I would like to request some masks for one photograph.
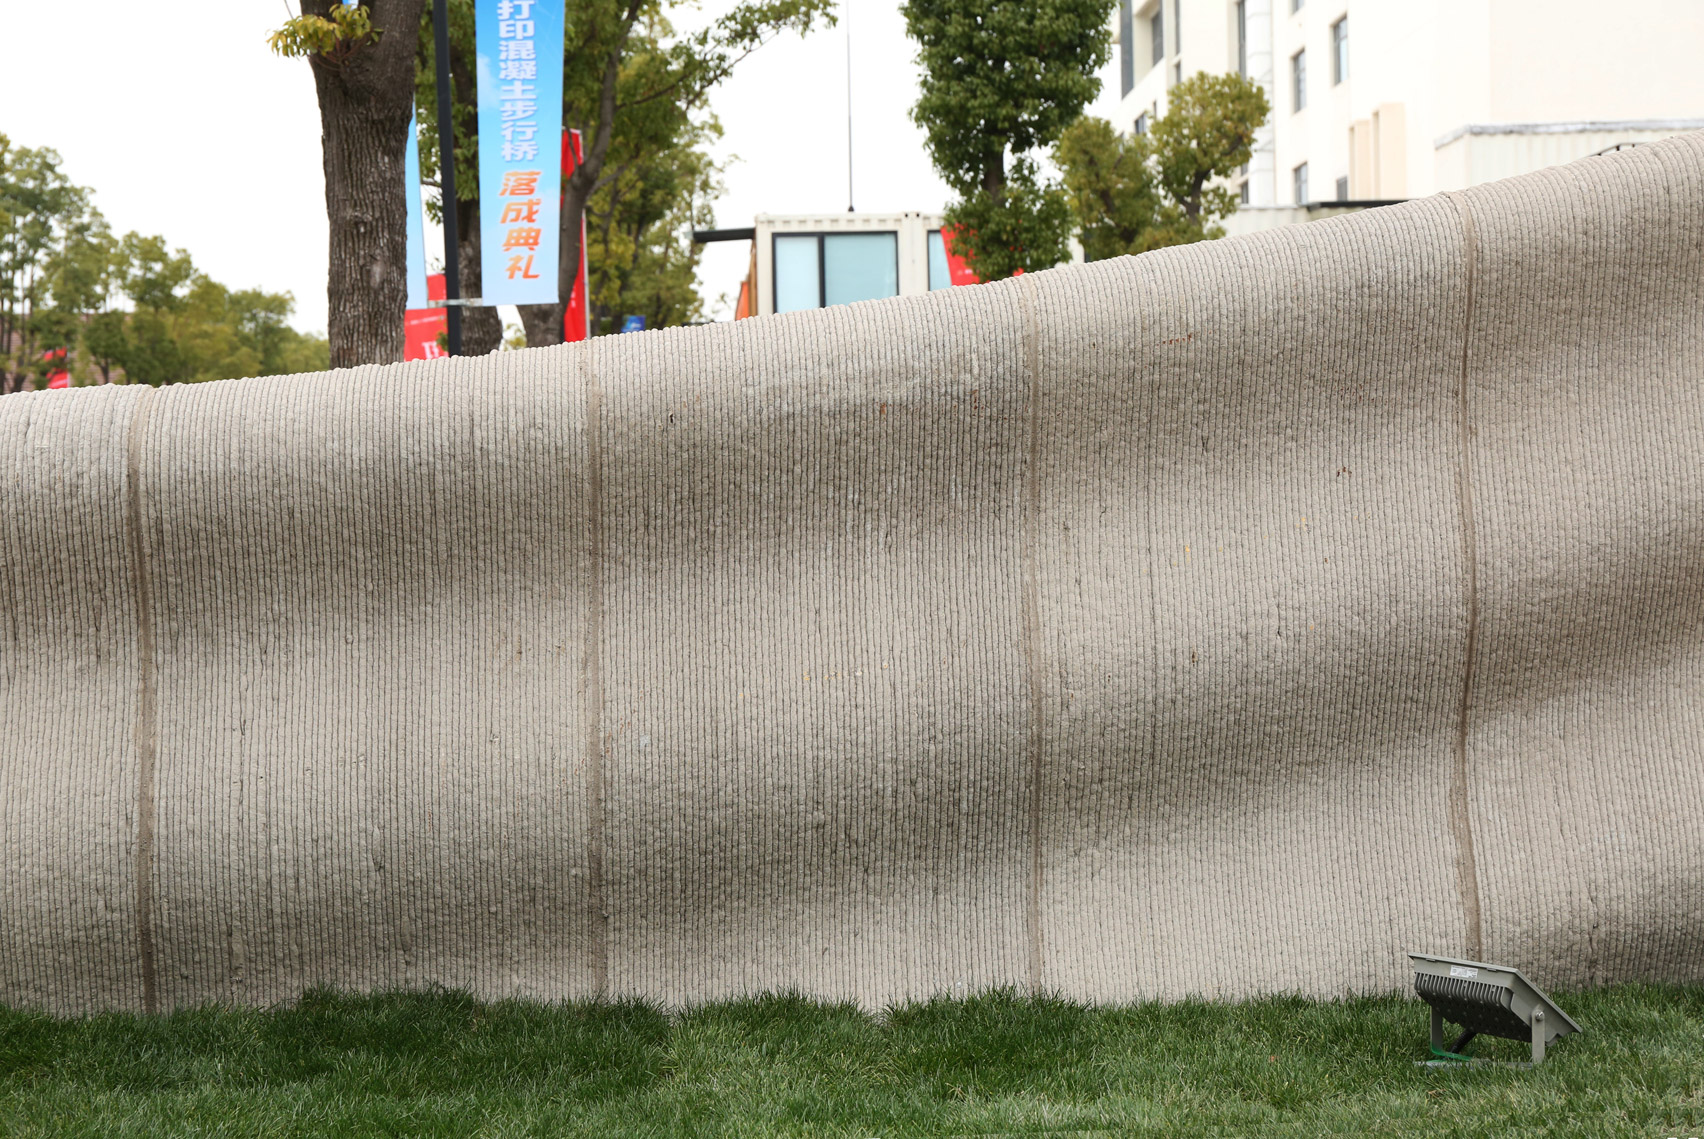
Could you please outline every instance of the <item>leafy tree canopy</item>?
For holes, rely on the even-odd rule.
[[[611,174],[588,202],[588,274],[594,333],[619,330],[621,319],[630,314],[645,316],[648,327],[664,327],[703,320],[703,304],[696,287],[696,272],[702,249],[691,240],[692,229],[714,225],[712,202],[721,189],[720,168],[708,153],[708,143],[721,132],[713,119],[700,123],[682,122],[673,140],[652,142],[653,147],[631,156],[618,146],[612,146]]]
[[[75,185],[62,173],[60,156],[50,149],[15,148],[0,134],[0,381],[0,390],[14,390],[65,365],[76,380],[110,381],[116,372],[131,382],[163,383],[325,369],[330,363],[325,339],[301,334],[287,324],[294,300],[288,293],[228,289],[197,270],[186,252],[171,248],[163,237],[132,233],[115,238],[86,189]],[[68,350],[62,365],[55,353]]]
[[[1168,109],[1147,135],[1119,136],[1105,120],[1085,116],[1066,130],[1054,151],[1087,259],[1095,260],[1223,236],[1218,221],[1236,210],[1237,202],[1229,181],[1250,159],[1254,136],[1271,111],[1267,97],[1259,85],[1239,76],[1199,73],[1172,87]]]
[[[909,34],[918,44],[922,94],[911,113],[924,129],[934,167],[961,198],[947,210],[947,222],[956,228],[954,245],[985,281],[1053,265],[1064,259],[1071,217],[1062,191],[1041,181],[1029,152],[1055,143],[1100,89],[1096,71],[1110,59],[1110,22],[1114,0],[907,0],[902,6]]]

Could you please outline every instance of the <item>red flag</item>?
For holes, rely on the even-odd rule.
[[[576,279],[566,308],[564,326],[564,342],[574,342],[583,340],[589,337],[589,317],[586,298],[587,284],[586,225],[582,211],[580,250],[580,262]],[[564,184],[582,160],[582,135],[578,129],[568,129],[563,131],[562,150],[562,176]]]
[[[46,389],[63,389],[71,386],[70,376],[64,367],[69,351],[63,347],[44,351],[40,357],[43,362],[58,367],[51,367],[46,376]]]
[[[433,359],[447,356],[447,351],[438,341],[439,334],[447,331],[447,309],[443,308],[408,309],[405,313],[405,360]],[[445,278],[442,273],[427,277],[428,300],[444,300],[446,292]]]
[[[952,227],[944,227],[940,230],[949,273],[949,281],[955,286],[981,283],[980,279],[968,266],[962,257],[954,253],[952,238],[955,231]]]

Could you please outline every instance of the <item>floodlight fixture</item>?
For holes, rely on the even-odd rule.
[[[1505,966],[1410,952],[1416,994],[1431,1006],[1431,1052],[1443,1061],[1471,1060],[1463,1051],[1475,1036],[1484,1035],[1531,1042],[1532,1064],[1542,1063],[1549,1042],[1564,1035],[1583,1030],[1517,969]],[[1463,1032],[1445,1049],[1442,1024],[1446,1019],[1462,1026]]]

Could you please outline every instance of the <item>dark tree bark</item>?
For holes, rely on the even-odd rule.
[[[406,198],[404,168],[408,127],[413,108],[414,64],[423,0],[364,0],[374,27],[382,32],[376,43],[364,44],[337,64],[311,56],[321,116],[326,204],[330,231],[328,277],[328,332],[332,367],[400,361],[403,357],[406,296]],[[302,14],[326,16],[338,0],[302,0]]]

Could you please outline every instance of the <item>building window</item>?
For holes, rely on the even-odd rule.
[[[1291,0],[1290,7],[1291,13],[1299,12],[1302,7],[1304,6],[1305,0]]]
[[[1293,112],[1300,112],[1306,108],[1306,54],[1305,49],[1296,53],[1292,58],[1292,86]]]
[[[1173,70],[1172,83],[1175,85],[1182,82],[1183,75],[1181,58],[1173,63]]]
[[[897,233],[889,232],[856,232],[831,234],[776,234],[773,241],[775,311],[780,313],[898,295]]]
[[[1294,168],[1293,175],[1294,197],[1296,206],[1305,205],[1308,201],[1308,164],[1304,162]]]
[[[1249,182],[1245,179],[1239,184],[1239,203],[1245,205],[1249,203],[1250,199],[1250,193]]]
[[[1165,59],[1164,36],[1163,5],[1163,1],[1156,4],[1153,14],[1150,19],[1151,45],[1151,65],[1159,65]]]
[[[1237,48],[1237,62],[1238,74],[1246,78],[1247,74],[1247,36],[1246,13],[1246,0],[1237,0],[1235,5]]]
[[[933,229],[928,232],[927,242],[928,254],[928,286],[930,291],[951,287],[952,282],[945,244],[940,230]]]
[[[1333,85],[1340,84],[1349,78],[1347,19],[1346,15],[1331,25],[1331,39],[1333,51]]]
[[[1181,54],[1181,6],[1182,0],[1174,0],[1173,43],[1172,48],[1173,54]]]
[[[1336,179],[1336,200],[1341,201],[1349,201],[1349,180],[1347,176],[1343,176]]]
[[[1145,135],[1148,130],[1148,115],[1146,111],[1137,116],[1133,125],[1133,133],[1137,135]]]

